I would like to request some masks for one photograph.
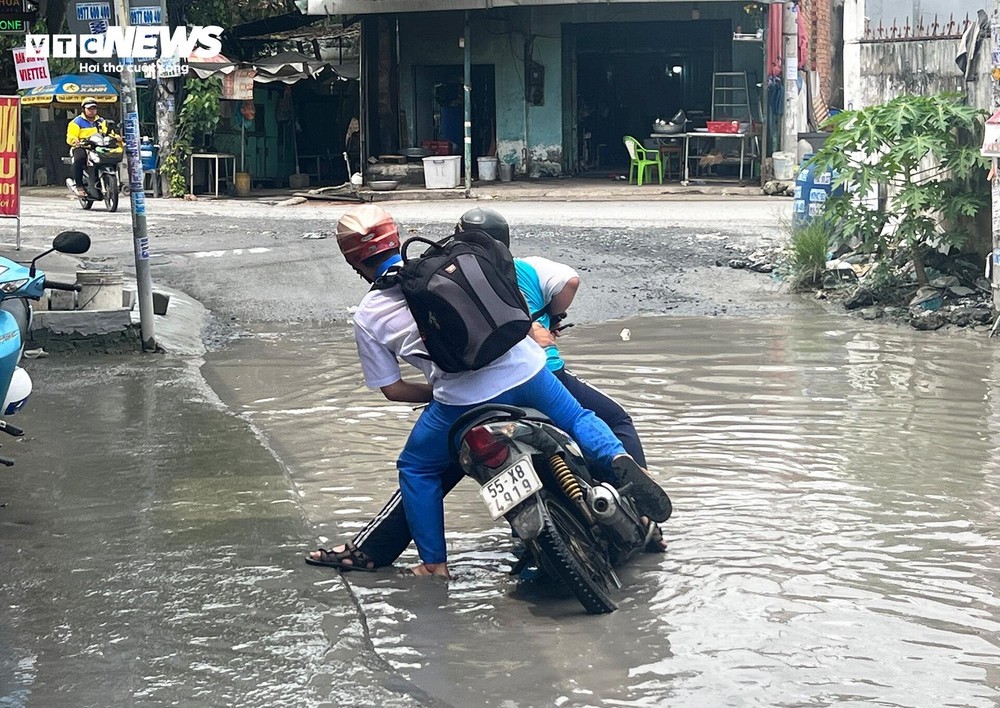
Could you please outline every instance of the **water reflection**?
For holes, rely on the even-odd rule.
[[[603,617],[582,616],[577,601],[508,579],[510,531],[489,519],[469,481],[447,499],[448,539],[456,580],[420,582],[389,573],[344,575],[302,565],[301,555],[315,540],[348,537],[395,489],[394,458],[417,415],[409,406],[387,403],[363,387],[347,327],[262,331],[211,357],[202,372],[211,388],[183,365],[47,361],[33,373],[39,386],[23,422],[39,436],[15,447],[19,465],[1,479],[0,493],[18,502],[0,515],[0,705],[390,705],[591,706],[872,704],[902,706],[991,706],[1000,703],[1000,552],[997,442],[1000,438],[997,354],[991,341],[868,327],[840,318],[794,316],[771,321],[707,318],[646,318],[573,330],[563,343],[573,370],[623,401],[636,418],[653,469],[675,498],[667,555],[642,557],[624,571],[619,612]]]
[[[623,401],[636,419],[654,469],[676,499],[669,554],[643,558],[626,572],[621,611],[607,618],[582,617],[573,601],[520,592],[501,572],[509,566],[509,532],[489,521],[467,482],[448,501],[449,542],[457,579],[449,586],[381,575],[349,578],[365,610],[377,649],[396,669],[431,693],[457,705],[765,705],[878,701],[886,705],[988,705],[1000,700],[1000,682],[992,666],[1000,659],[997,579],[996,352],[985,340],[859,327],[850,321],[821,317],[771,321],[647,318],[601,327],[578,328],[563,343],[573,370]],[[308,514],[323,538],[343,538],[394,488],[393,460],[416,414],[362,389],[350,338],[312,333],[294,342],[283,341],[280,357],[295,357],[297,387],[287,393],[267,366],[247,369],[246,361],[274,359],[267,340],[241,343],[243,356],[222,355],[213,364],[221,391],[230,376],[252,379],[267,406],[240,403],[247,418],[261,424],[291,470]],[[304,425],[301,410],[329,406]],[[622,325],[632,329],[629,343],[617,337]]]

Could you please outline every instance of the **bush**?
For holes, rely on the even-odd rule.
[[[821,283],[828,259],[831,241],[829,225],[822,218],[815,218],[807,224],[791,227],[790,243],[786,256],[785,269],[791,285],[794,290],[808,289]]]

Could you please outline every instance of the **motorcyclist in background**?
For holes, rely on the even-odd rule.
[[[88,151],[82,144],[88,138],[98,133],[109,134],[110,130],[108,122],[97,114],[98,103],[93,97],[83,98],[82,106],[83,112],[72,120],[67,126],[66,141],[72,150],[72,168],[73,172],[71,189],[75,189],[77,195],[84,198],[88,196],[84,186],[83,174],[87,164]]]

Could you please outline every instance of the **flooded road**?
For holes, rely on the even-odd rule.
[[[450,584],[380,573],[342,576],[300,562],[316,539],[342,539],[376,511],[395,485],[392,462],[415,416],[408,406],[388,404],[361,386],[352,338],[345,327],[301,328],[293,334],[261,331],[208,358],[205,387],[193,365],[158,359],[50,359],[31,363],[37,390],[20,420],[30,439],[3,447],[19,463],[0,476],[0,638],[0,705],[400,705],[589,706],[788,705],[993,706],[1000,700],[1000,542],[997,445],[1000,434],[996,350],[987,340],[862,327],[852,321],[806,311],[800,316],[754,321],[713,318],[647,318],[576,328],[563,344],[573,369],[627,403],[644,437],[652,468],[675,499],[666,556],[643,556],[624,571],[619,612],[598,618],[581,614],[577,602],[518,587],[508,579],[510,532],[490,521],[469,482],[448,498],[449,543],[455,578]]]
[[[619,611],[606,617],[585,617],[574,602],[519,589],[503,574],[511,561],[509,531],[490,521],[470,483],[462,484],[447,500],[448,541],[455,579],[448,584],[395,577],[391,572],[343,576],[360,606],[378,655],[415,686],[451,705],[541,706],[796,705],[993,706],[1000,700],[1000,553],[998,354],[985,338],[933,336],[858,323],[805,309],[800,314],[768,320],[705,318],[644,318],[578,328],[563,343],[571,369],[619,398],[635,417],[653,470],[674,498],[676,513],[666,528],[671,547],[665,556],[643,556],[624,572]],[[396,485],[392,463],[416,415],[408,406],[388,403],[362,387],[352,340],[346,327],[305,328],[294,333],[262,331],[209,358],[205,376],[233,410],[256,428],[284,465],[308,527],[301,545],[347,537],[378,509]],[[330,570],[296,566],[291,558],[289,583],[331,593],[340,581]],[[360,687],[351,704],[375,705]],[[627,343],[618,335],[625,326],[632,331]]]

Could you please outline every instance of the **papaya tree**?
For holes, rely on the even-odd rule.
[[[989,203],[985,179],[989,162],[980,155],[984,112],[965,104],[961,94],[943,93],[927,96],[903,95],[880,105],[842,113],[831,119],[829,138],[811,160],[819,170],[833,169],[833,194],[826,204],[826,215],[838,228],[838,237],[843,241],[860,244],[861,249],[881,260],[905,249],[912,260],[918,284],[927,284],[923,253],[928,248],[944,244],[961,248],[971,236],[972,218]]]

